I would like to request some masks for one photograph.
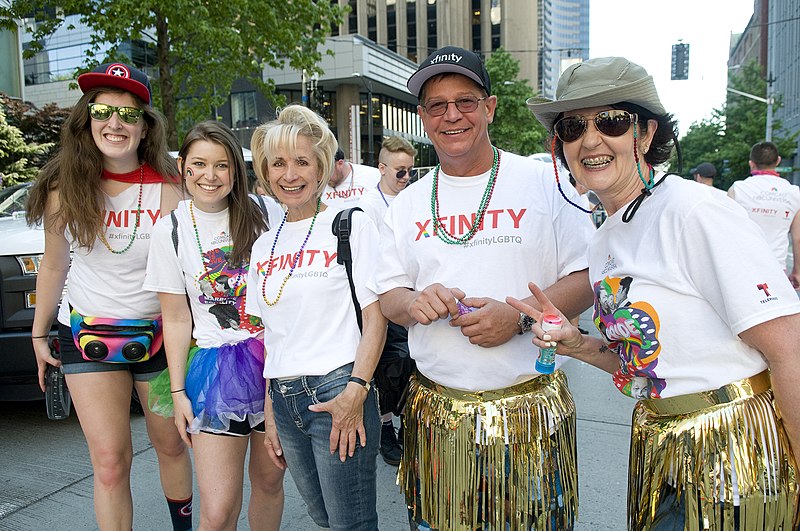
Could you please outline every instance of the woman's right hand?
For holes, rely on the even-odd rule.
[[[46,392],[46,385],[45,378],[48,364],[57,367],[61,366],[61,361],[58,359],[52,356],[52,351],[50,347],[49,338],[37,338],[32,340],[33,347],[36,358],[39,384],[42,391]]]
[[[265,401],[265,431],[264,444],[268,454],[273,463],[281,470],[286,470],[287,464],[283,453],[276,426],[272,409],[271,401],[268,394]]]
[[[184,391],[176,393],[172,394],[174,409],[174,422],[181,438],[188,447],[192,448],[191,435],[187,430],[194,417],[191,401]]]
[[[536,321],[531,330],[534,334],[532,343],[540,348],[550,348],[557,347],[556,354],[571,356],[581,350],[585,338],[577,328],[571,324],[568,318],[554,306],[549,299],[535,283],[531,282],[528,285],[529,289],[541,306],[541,311],[524,302],[512,297],[507,297],[506,302],[513,307],[531,317]],[[545,333],[541,326],[542,315],[555,315],[560,317],[562,321],[562,328],[558,330],[552,330]]]

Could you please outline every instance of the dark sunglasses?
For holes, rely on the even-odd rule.
[[[428,114],[435,117],[444,115],[447,111],[449,104],[453,103],[460,113],[470,113],[476,110],[479,102],[484,100],[487,98],[485,97],[478,98],[473,96],[465,96],[455,100],[441,101],[442,100],[430,101],[422,106]]]
[[[127,124],[133,125],[137,123],[144,113],[142,109],[127,106],[119,107],[111,105],[98,103],[91,103],[88,105],[90,117],[94,120],[103,122],[109,120],[114,113],[116,112],[120,120]]]
[[[588,120],[592,119],[598,131],[605,136],[614,137],[618,137],[624,135],[629,129],[631,124],[636,121],[636,115],[623,110],[610,110],[597,113],[594,117],[572,116],[563,118],[557,121],[554,125],[554,131],[556,136],[564,143],[570,143],[576,141],[581,138],[586,131],[588,126]]]
[[[409,170],[402,169],[396,173],[396,177],[398,180],[404,178],[408,173],[409,177],[409,178],[413,178],[417,175],[417,170],[413,168]]]

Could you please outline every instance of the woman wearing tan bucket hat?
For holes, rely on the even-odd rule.
[[[666,162],[677,143],[676,123],[660,102],[653,80],[643,68],[621,57],[593,59],[568,68],[560,78],[555,100],[529,99],[529,108],[552,135],[552,154],[565,165],[576,180],[596,193],[610,216],[595,234],[588,250],[589,272],[595,295],[593,318],[603,340],[583,335],[566,321],[563,329],[545,334],[538,324],[534,326],[536,346],[558,346],[557,353],[580,359],[612,374],[614,384],[624,394],[638,399],[633,414],[629,468],[628,517],[629,529],[795,529],[798,498],[797,469],[790,442],[800,445],[800,366],[795,348],[800,341],[800,303],[785,275],[775,263],[762,237],[741,208],[698,184],[653,168]],[[546,313],[560,313],[534,284],[529,285]],[[542,313],[510,297],[508,302],[541,322]]]

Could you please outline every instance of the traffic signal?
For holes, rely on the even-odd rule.
[[[672,46],[671,79],[674,80],[688,80],[689,60],[689,44],[685,43],[679,43]]]

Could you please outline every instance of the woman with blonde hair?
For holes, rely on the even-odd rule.
[[[351,290],[345,265],[337,262],[337,238],[331,229],[337,212],[321,202],[321,195],[332,172],[337,142],[324,120],[303,106],[293,105],[281,110],[276,120],[258,127],[251,141],[255,173],[268,191],[287,211],[253,246],[247,282],[254,294],[247,299],[247,312],[261,317],[265,326],[267,397],[265,401],[267,448],[277,465],[288,467],[316,525],[337,530],[377,530],[376,493],[376,465],[380,428],[377,397],[370,384],[385,338],[386,324],[376,294],[365,287],[375,267],[378,236],[376,228],[366,215],[356,211],[350,229],[354,294]],[[360,304],[364,327],[360,333],[354,298]]]

